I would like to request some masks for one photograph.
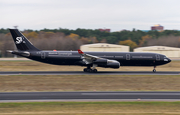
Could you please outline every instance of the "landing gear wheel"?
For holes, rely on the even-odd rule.
[[[92,72],[93,70],[92,69],[88,69],[88,72]]]
[[[84,72],[92,72],[93,70],[92,69],[84,68]]]
[[[84,68],[84,72],[87,72],[88,69],[86,68]]]
[[[156,73],[156,69],[153,69],[153,72]]]
[[[153,71],[155,74],[156,70],[155,68],[157,67],[155,65]]]
[[[90,72],[96,73],[97,71],[97,69],[92,69],[88,67],[89,68],[84,68],[83,72],[84,71],[85,72],[89,72],[92,73]]]
[[[97,69],[94,69],[93,72],[96,73],[97,71]]]

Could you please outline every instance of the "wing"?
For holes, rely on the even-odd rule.
[[[85,62],[87,64],[95,64],[99,66],[100,67],[106,67],[115,68],[119,68],[120,67],[120,63],[116,60],[111,60],[104,58],[100,58],[102,57],[95,56],[88,54],[86,54],[79,49],[78,52],[81,56],[82,54],[82,58],[83,62]]]
[[[87,64],[89,64],[94,63],[92,62],[98,59],[102,59],[102,58],[88,54],[86,54],[79,49],[78,48],[78,53],[83,56],[82,57],[83,61]]]
[[[97,63],[102,62],[100,63],[107,62],[118,62],[115,60],[111,60],[104,58],[100,58],[102,57],[95,56],[88,54],[86,54],[79,49],[78,52],[81,56],[82,54],[82,57],[83,61],[87,64],[92,64],[90,63],[97,62],[95,63],[99,62]]]

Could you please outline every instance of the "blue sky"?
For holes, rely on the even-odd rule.
[[[167,29],[171,29],[171,30],[175,29],[180,30],[180,13],[179,9],[180,0],[0,0],[0,28],[13,28],[16,24],[20,30],[29,29],[37,30],[45,28],[55,29],[60,27],[62,28],[75,29],[79,28],[92,29],[105,28],[109,28],[113,31],[119,31],[123,29],[131,30],[134,28],[142,30],[149,30],[151,25],[159,24],[163,25]]]

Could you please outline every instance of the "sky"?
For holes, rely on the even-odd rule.
[[[133,28],[141,30],[150,30],[150,27],[156,24],[161,24],[165,29],[174,30],[180,30],[180,0],[0,0],[0,28],[12,28],[17,25],[19,30],[29,29],[38,30],[46,28],[51,29],[65,28],[70,29],[84,28],[85,29],[97,29],[102,28],[111,29],[111,31],[119,31],[124,29],[128,30],[132,30]]]

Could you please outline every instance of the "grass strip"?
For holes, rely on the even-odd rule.
[[[165,75],[167,76],[159,75],[3,75],[1,76],[0,77],[0,92],[13,92],[44,91],[180,91],[180,76],[178,75]]]
[[[0,103],[0,114],[10,114],[14,115],[21,114],[46,114],[50,115],[59,114],[66,114],[68,115],[73,114],[86,114],[91,115],[108,114],[106,115],[113,114],[142,114],[140,115],[155,114],[180,114],[180,102],[29,102],[25,103]]]

